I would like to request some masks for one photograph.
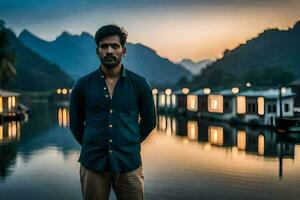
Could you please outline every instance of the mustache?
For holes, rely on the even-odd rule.
[[[111,58],[116,59],[116,57],[112,55],[108,55],[103,58],[106,59]]]

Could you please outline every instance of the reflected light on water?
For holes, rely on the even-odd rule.
[[[167,117],[167,124],[166,131],[166,135],[171,136],[172,134],[171,118],[169,117]]]
[[[241,130],[238,130],[237,135],[237,144],[238,150],[246,150],[246,132]]]
[[[258,154],[260,155],[264,155],[265,149],[265,139],[264,135],[260,134],[258,137]]]
[[[219,145],[223,145],[223,127],[211,126],[209,126],[208,129],[209,137],[209,141],[212,143],[210,144]]]
[[[187,137],[183,137],[182,140],[183,144],[187,145],[189,142],[188,138]]]
[[[171,97],[171,103],[173,108],[176,108],[177,104],[177,98],[175,94],[172,94]]]
[[[166,95],[166,106],[169,107],[171,106],[171,95]]]
[[[159,96],[159,106],[164,107],[166,103],[165,104],[166,98],[165,100],[166,97],[165,96],[167,95],[161,94]]]
[[[177,122],[176,118],[172,118],[172,133],[175,134],[177,133]]]
[[[18,121],[13,121],[5,123],[1,125],[0,126],[0,143],[5,142],[10,142],[15,140],[19,140],[20,139],[20,135],[21,131],[20,122]]]
[[[207,142],[203,144],[203,149],[206,151],[210,151],[211,149],[211,144],[208,142]]]
[[[160,114],[159,119],[159,129],[163,131],[167,130],[166,129],[166,117],[165,116],[161,116]]]
[[[69,125],[69,109],[67,108],[59,108],[57,112],[58,112],[58,123],[60,127],[68,127]]]
[[[198,125],[197,121],[188,121],[188,127],[187,125],[188,131],[188,139],[193,140],[198,140]]]

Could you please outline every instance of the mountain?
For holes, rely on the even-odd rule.
[[[300,50],[300,21],[287,30],[271,29],[266,30],[261,33],[255,38],[252,39],[232,50],[226,50],[222,58],[213,63],[210,67],[203,69],[201,75],[195,77],[191,84],[194,87],[204,86],[215,87],[226,87],[235,85],[240,86],[244,86],[246,82],[250,82],[254,86],[277,86],[280,84],[287,84],[291,82],[295,79],[300,76],[300,58],[299,54]]]
[[[213,63],[213,61],[209,59],[202,60],[197,62],[193,62],[192,60],[188,59],[184,59],[182,60],[177,64],[179,64],[189,71],[194,75],[200,74],[202,70],[203,69],[205,68]]]
[[[5,29],[9,44],[9,48],[13,49],[15,53],[16,57],[16,62],[15,66],[17,73],[16,78],[6,84],[5,89],[12,89],[32,91],[40,91],[58,88],[59,87],[71,87],[75,81],[71,77],[61,70],[59,66],[48,61],[42,57],[38,54],[34,52],[23,44],[10,29]]]
[[[96,69],[99,65],[99,59],[96,57],[94,37],[84,31],[79,35],[72,35],[68,32],[64,32],[53,41],[45,41],[35,36],[27,30],[23,30],[19,35],[19,39],[26,45],[46,58],[62,66],[62,69],[75,79],[76,79]],[[182,77],[191,77],[191,73],[185,69],[180,65],[174,63],[165,58],[160,57],[154,50],[141,44],[137,43],[138,44],[126,43],[127,50],[127,54],[123,61],[124,65],[129,69],[147,78],[150,83],[160,84],[169,83],[173,83],[177,81]]]

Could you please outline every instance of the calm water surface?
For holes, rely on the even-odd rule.
[[[210,121],[192,120],[161,115],[157,117],[159,122],[157,127],[142,146],[142,153],[145,178],[145,197],[152,200],[203,199],[300,199],[300,148],[295,138],[288,141],[279,139],[277,134],[265,129],[251,129],[247,127],[236,127],[223,123]],[[33,115],[28,122],[12,122],[4,124],[0,127],[0,200],[69,199],[81,199],[79,179],[79,166],[78,159],[80,151],[80,147],[75,141],[68,128],[68,108],[54,106],[48,103],[35,103],[31,102],[29,106],[33,109]],[[110,199],[115,199],[113,195]]]

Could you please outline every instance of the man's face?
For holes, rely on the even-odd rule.
[[[120,41],[120,39],[118,35],[113,35],[115,36],[109,36],[102,39],[99,44],[99,47],[97,47],[96,51],[100,59],[101,63],[102,64],[106,67],[109,68],[113,68],[119,65],[122,59],[122,57],[126,52],[126,48],[121,46]]]

